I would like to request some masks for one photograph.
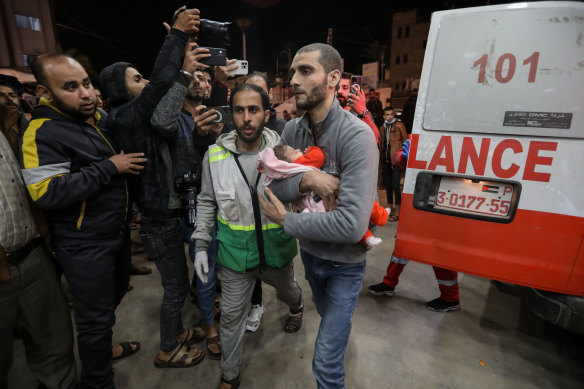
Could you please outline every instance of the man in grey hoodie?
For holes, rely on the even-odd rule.
[[[316,43],[301,48],[295,55],[291,68],[292,79],[297,107],[307,111],[304,115],[288,122],[282,134],[282,142],[300,150],[316,144],[325,152],[326,162],[322,169],[326,172],[311,171],[283,180],[274,180],[265,192],[271,202],[260,199],[263,213],[271,220],[283,226],[286,233],[298,237],[307,280],[311,287],[317,311],[322,318],[315,344],[313,370],[319,388],[345,388],[343,360],[351,329],[351,320],[358,298],[364,272],[366,248],[358,243],[367,228],[376,193],[378,154],[375,138],[370,128],[358,118],[343,109],[335,97],[335,92],[341,76],[341,57],[335,49],[325,44]],[[287,202],[298,199],[311,190],[317,193],[323,200],[328,213],[289,213],[280,201]]]

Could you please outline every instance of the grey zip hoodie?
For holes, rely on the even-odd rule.
[[[282,142],[301,150],[313,145],[320,147],[324,152],[326,160],[323,170],[340,178],[339,201],[335,210],[323,213],[288,213],[285,219],[284,228],[286,233],[299,239],[301,249],[317,257],[329,260],[348,263],[358,263],[365,259],[366,250],[359,242],[368,227],[374,200],[376,195],[379,154],[374,135],[370,128],[358,118],[343,109],[335,98],[324,119],[317,123],[311,123],[308,114],[287,123],[282,135]],[[303,173],[287,179],[271,181],[270,187],[282,202],[295,201],[304,195],[298,190]]]

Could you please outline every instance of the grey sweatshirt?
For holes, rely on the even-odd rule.
[[[286,233],[299,239],[301,249],[317,257],[329,260],[348,263],[356,263],[365,260],[366,249],[359,242],[367,230],[376,193],[379,154],[374,135],[370,128],[358,118],[342,109],[336,98],[325,118],[317,123],[311,123],[308,114],[288,122],[282,134],[282,142],[302,151],[309,146],[316,145],[323,150],[326,160],[323,170],[340,178],[339,201],[335,210],[323,213],[290,213],[286,215],[284,227]],[[271,181],[270,187],[280,200],[286,202],[297,200],[304,195],[298,190],[303,173],[287,179]]]

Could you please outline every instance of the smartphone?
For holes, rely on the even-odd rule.
[[[248,62],[244,60],[238,60],[234,63],[239,65],[239,67],[235,70],[230,73],[233,75],[247,75],[248,73]]]
[[[362,90],[363,76],[352,76],[350,82],[351,89],[351,93],[356,94],[356,92],[354,89],[354,85],[358,85],[358,88]]]
[[[226,106],[221,106],[211,107],[206,110],[214,109],[216,112],[217,118],[211,122],[216,123],[221,123],[228,124],[233,123],[233,119],[231,111],[229,105],[224,105]]]
[[[211,57],[207,57],[199,60],[199,62],[207,65],[224,66],[226,65],[226,49],[222,48],[204,47],[209,50],[209,54],[211,54]]]

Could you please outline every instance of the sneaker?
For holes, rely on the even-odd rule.
[[[440,298],[436,298],[426,304],[426,308],[432,311],[437,312],[453,312],[460,311],[461,307],[459,301],[451,302],[444,301]]]
[[[381,296],[383,295],[388,296],[392,296],[395,294],[394,289],[395,288],[388,285],[383,282],[381,282],[381,283],[369,286],[368,289],[370,293],[376,296]]]
[[[266,309],[261,305],[252,305],[247,319],[246,326],[246,330],[251,332],[255,332],[259,328],[261,319]]]
[[[367,250],[369,250],[377,246],[382,243],[382,239],[374,236],[370,236],[365,240],[364,245]]]

